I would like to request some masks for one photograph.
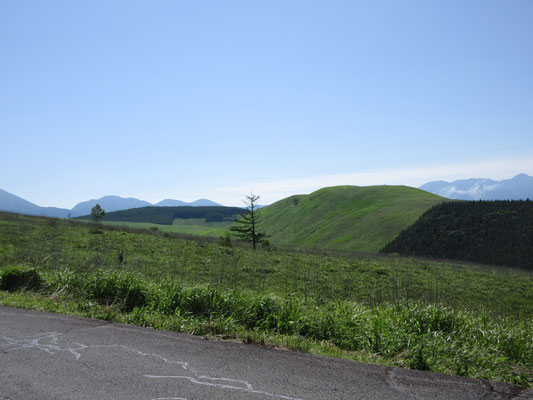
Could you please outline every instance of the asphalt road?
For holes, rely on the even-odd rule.
[[[0,307],[0,400],[94,399],[161,400],[255,399],[268,400],[284,399],[288,400],[367,399],[533,399],[533,391],[485,381],[366,364],[230,342],[211,341],[198,337],[101,321],[5,307]]]

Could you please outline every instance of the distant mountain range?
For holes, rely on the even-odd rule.
[[[22,198],[0,189],[0,211],[11,212],[30,215],[64,218],[82,216],[90,214],[92,208],[98,203],[106,212],[110,212],[150,206],[165,207],[190,206],[198,207],[213,206],[222,206],[207,199],[200,199],[189,203],[172,199],[166,199],[154,204],[134,198],[125,198],[117,196],[107,196],[97,199],[93,199],[79,203],[71,209],[66,209],[51,207],[41,207]],[[485,178],[475,178],[450,182],[440,181],[432,181],[419,187],[423,190],[450,199],[473,200],[518,200],[533,199],[533,177],[524,174],[520,174],[510,179],[498,181]]]
[[[178,200],[166,199],[154,204],[134,198],[124,198],[117,196],[107,196],[97,199],[93,199],[79,203],[70,210],[66,209],[51,207],[41,207],[22,198],[0,189],[0,211],[31,215],[64,218],[83,216],[90,214],[92,207],[98,204],[107,212],[150,206],[164,207],[187,206],[192,206],[197,207],[204,206],[221,206],[221,205],[207,199],[200,199],[190,203],[185,202]]]
[[[43,216],[63,218],[67,218],[70,210],[52,207],[41,207],[1,189],[0,190],[0,211],[12,212],[22,214],[39,216]]]
[[[520,174],[510,179],[497,181],[485,178],[475,178],[450,182],[442,181],[433,181],[420,186],[421,189],[431,193],[451,199],[470,200],[523,200],[528,199],[533,200],[533,177],[524,174]]]
[[[221,206],[221,205],[210,200],[206,199],[199,199],[195,201],[189,203],[185,202],[179,200],[165,199],[153,205],[159,207],[165,207],[188,206],[198,207],[215,206]]]

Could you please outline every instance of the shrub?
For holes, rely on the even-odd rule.
[[[229,233],[226,232],[225,234],[219,237],[218,241],[220,246],[227,248],[231,248],[233,247]]]
[[[33,268],[30,269],[22,267],[12,267],[3,271],[0,276],[0,290],[15,291],[21,289],[40,289],[43,285],[43,280],[37,271]]]
[[[140,279],[132,275],[114,272],[109,272],[100,270],[84,282],[83,292],[89,297],[94,299],[103,304],[120,304],[124,310],[131,310],[136,307],[141,307],[147,304],[147,291]]]

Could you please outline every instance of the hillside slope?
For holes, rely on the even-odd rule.
[[[416,223],[404,231],[394,240],[384,247],[383,252],[438,258],[456,259],[460,260],[491,264],[513,266],[533,270],[533,201],[477,201],[473,202],[455,201],[436,206],[424,213]]]
[[[12,194],[4,190],[0,189],[0,211],[7,212],[39,216],[66,218],[69,214],[70,210],[52,207],[41,207],[22,198]]]
[[[277,202],[260,210],[262,220],[261,229],[269,235],[271,243],[307,247],[369,252],[377,252],[403,230],[416,221],[419,216],[434,205],[448,200],[438,196],[415,188],[403,186],[371,186],[365,187],[345,186],[323,188],[308,195],[295,195]]]

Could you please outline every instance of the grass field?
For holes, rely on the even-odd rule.
[[[103,221],[103,224],[108,225],[122,227],[127,227],[141,229],[147,229],[158,230],[162,232],[177,233],[188,235],[218,237],[223,236],[232,222],[205,222],[205,219],[174,219],[173,224],[171,225],[166,225],[142,222]]]
[[[320,189],[308,195],[295,195],[277,202],[260,210],[260,214],[263,221],[261,227],[270,237],[272,243],[318,248],[371,252],[377,252],[411,224],[430,207],[448,199],[417,189],[403,186],[370,186],[366,187],[346,186],[338,186]]]
[[[222,335],[260,343],[270,343],[307,351],[393,365],[500,380],[532,387],[533,365],[533,276],[523,271],[381,256],[311,254],[280,249],[253,251],[247,246],[225,247],[210,239],[189,240],[173,233],[106,226],[94,233],[90,225],[71,221],[0,214],[0,287],[16,280],[17,273],[35,268],[38,284],[30,291],[22,292],[15,290],[26,285],[3,287],[15,291],[0,291],[0,303],[65,312],[199,334]],[[23,270],[10,268],[21,265]]]

